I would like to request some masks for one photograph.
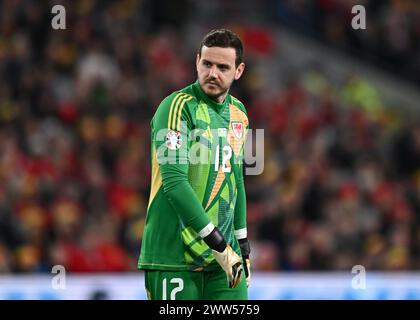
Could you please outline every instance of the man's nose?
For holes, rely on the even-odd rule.
[[[212,66],[210,69],[209,73],[209,77],[216,78],[218,77],[217,67],[216,66]]]

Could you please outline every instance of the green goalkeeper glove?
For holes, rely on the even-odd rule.
[[[246,238],[238,240],[238,241],[240,245],[243,261],[245,272],[247,287],[249,287],[251,279],[251,272],[250,265],[251,265],[249,256],[250,254],[250,247],[249,242],[247,238]]]
[[[215,226],[214,229],[205,237],[203,239],[206,243],[212,250],[212,252],[216,260],[225,272],[227,276],[228,284],[230,288],[235,288],[240,283],[243,267],[241,261],[241,257],[232,249],[230,245],[226,243],[223,236]]]

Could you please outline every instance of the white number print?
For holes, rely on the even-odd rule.
[[[184,289],[184,285],[183,280],[182,278],[172,278],[170,281],[170,283],[174,284],[178,284],[178,286],[173,289],[172,290],[170,294],[170,300],[176,300],[176,294]],[[163,291],[162,299],[165,300],[167,300],[167,280],[165,277],[163,280],[162,292]]]
[[[224,146],[222,150],[222,172],[226,173],[230,173],[231,172],[231,168],[230,166],[228,167],[227,165],[228,159],[229,161],[232,155],[232,149],[231,147],[227,145],[228,146]],[[218,171],[219,169],[219,146],[218,144],[216,148],[215,165],[215,171]]]

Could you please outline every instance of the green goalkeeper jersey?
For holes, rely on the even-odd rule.
[[[166,97],[159,106],[151,122],[151,152],[152,176],[150,196],[138,265],[138,269],[174,270],[190,270],[194,271],[211,270],[218,266],[210,249],[198,233],[212,222],[220,231],[236,253],[241,254],[237,238],[246,231],[246,200],[243,176],[244,145],[249,125],[245,107],[239,100],[228,94],[223,103],[217,103],[206,95],[197,81],[191,85]]]

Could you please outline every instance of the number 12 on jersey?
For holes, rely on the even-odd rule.
[[[227,145],[223,147],[222,152],[222,172],[226,173],[230,173],[231,171],[231,166],[227,166],[228,162],[230,159],[232,155],[232,148],[228,145]],[[217,145],[215,155],[215,171],[219,171],[220,159],[220,147],[221,146]]]

